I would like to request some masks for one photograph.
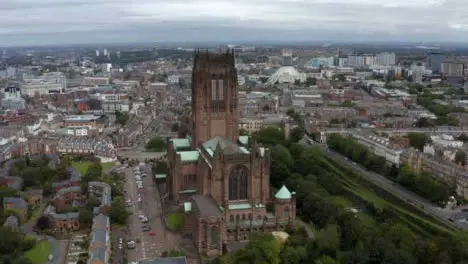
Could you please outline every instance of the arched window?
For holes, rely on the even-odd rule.
[[[283,216],[283,217],[287,218],[285,217],[289,217],[289,208],[287,205],[284,209]]]
[[[229,200],[243,200],[248,198],[248,171],[246,167],[244,166],[236,166],[231,172],[229,178]]]

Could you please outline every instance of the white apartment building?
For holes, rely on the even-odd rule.
[[[366,65],[365,61],[365,57],[364,56],[354,55],[349,55],[348,58],[348,66],[353,67],[362,67]]]
[[[377,61],[376,56],[368,55],[366,56],[365,57],[365,65],[368,66],[373,66],[377,64]]]
[[[395,149],[391,145],[388,138],[381,138],[374,136],[364,136],[356,134],[353,134],[353,137],[361,144],[365,146],[373,153],[378,156],[385,157],[386,161],[399,167],[400,161],[400,157],[402,150]]]
[[[347,67],[348,65],[348,58],[339,58],[338,61],[338,66],[343,67]]]
[[[396,61],[396,57],[395,53],[385,52],[384,52],[376,55],[376,64],[386,66],[390,66],[395,65]]]
[[[46,94],[53,92],[57,92],[61,93],[66,89],[67,85],[67,80],[65,75],[61,72],[52,72],[50,73],[46,73],[41,76],[36,76],[25,74],[23,74],[21,83],[20,84],[21,93],[31,97],[37,94],[41,95]]]

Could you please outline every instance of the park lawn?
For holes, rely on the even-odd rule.
[[[30,250],[24,253],[24,256],[30,260],[33,264],[39,263],[43,263],[47,261],[51,251],[51,246],[47,240],[42,240],[33,248]]]
[[[182,213],[174,213],[167,215],[166,221],[167,227],[169,230],[173,231],[177,231],[181,229],[182,229],[184,222],[184,214]]]
[[[88,167],[94,163],[92,162],[86,161],[82,162],[78,162],[74,161],[76,162],[72,162],[72,167],[77,170],[83,175],[87,172]],[[102,169],[103,167],[103,172],[104,172],[116,165],[115,164],[114,162],[109,162],[107,163],[101,163]]]

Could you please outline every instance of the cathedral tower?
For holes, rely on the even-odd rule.
[[[229,139],[233,142],[237,142],[238,132],[238,100],[237,96],[238,92],[238,83],[233,51],[228,50],[224,53],[211,53],[207,51],[195,51],[192,79],[192,112],[191,127],[192,147],[195,148],[200,144],[214,137],[219,136]]]

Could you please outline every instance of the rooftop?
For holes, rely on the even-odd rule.
[[[203,143],[203,147],[211,154],[209,155],[213,155],[219,144],[219,146],[223,154],[249,154],[249,151],[243,147],[241,147],[235,143],[223,137],[217,136]]]
[[[27,203],[23,198],[17,197],[7,197],[3,198],[3,200],[4,208],[6,204],[12,204],[15,208],[20,209],[28,208],[28,204]]]
[[[281,189],[275,194],[275,198],[283,200],[291,199],[292,197],[292,195],[290,191],[289,191],[285,185],[283,185]]]

